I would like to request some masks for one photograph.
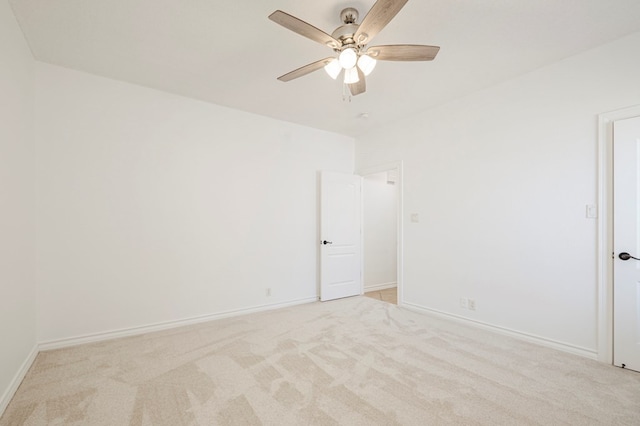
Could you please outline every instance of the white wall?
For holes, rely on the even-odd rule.
[[[36,338],[35,326],[34,223],[34,164],[33,115],[34,63],[29,49],[6,1],[1,1],[0,7],[0,309],[0,415],[4,408],[11,388],[17,384],[22,366],[35,348]]]
[[[367,291],[375,289],[392,287],[396,285],[397,273],[397,185],[391,185],[387,183],[387,171],[363,176],[363,243],[364,265],[364,290]]]
[[[597,114],[640,103],[640,32],[633,35],[397,123],[359,138],[356,143],[357,169],[402,159],[404,163],[404,268],[403,285],[405,302],[424,308],[464,317],[573,346],[593,355],[597,349],[596,220],[585,218],[585,205],[597,203]],[[476,312],[460,308],[459,298],[474,298],[477,305]],[[420,223],[409,222],[410,213],[420,213]]]
[[[322,170],[353,172],[354,146],[353,139],[45,64],[37,64],[36,83],[39,317],[39,341],[48,341],[310,298],[317,296],[317,171]],[[266,288],[271,288],[271,297],[266,297]]]

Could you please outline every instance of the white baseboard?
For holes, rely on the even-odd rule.
[[[364,292],[377,291],[393,288],[397,287],[397,283],[395,282],[388,282],[390,283],[385,283],[369,285],[365,285],[364,288]]]
[[[523,332],[475,320],[417,305],[404,302],[401,307],[417,312],[429,314],[441,318],[469,325],[532,343],[570,353],[594,360],[598,360],[598,355],[597,351],[588,349]]]
[[[0,400],[0,418],[8,406],[11,400],[15,394],[22,381],[38,355],[39,351],[38,345],[36,343],[29,354],[14,377],[9,386],[5,391]]]
[[[40,342],[39,347],[40,351],[44,351],[69,347],[83,344],[143,334],[195,324],[226,318],[271,310],[319,301],[317,297],[311,297],[278,303],[262,305],[234,310],[225,311],[212,314],[184,319],[136,327],[97,333],[74,337]]]

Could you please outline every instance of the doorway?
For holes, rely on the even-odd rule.
[[[363,291],[366,296],[396,305],[401,302],[400,291],[400,258],[401,186],[401,169],[400,164],[396,163],[366,170],[360,174],[363,178],[362,184],[363,204]]]

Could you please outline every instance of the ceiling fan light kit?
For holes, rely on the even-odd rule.
[[[335,80],[342,71],[342,67],[337,59],[332,59],[324,68],[325,70],[330,77]]]
[[[301,77],[317,70],[323,68],[332,79],[336,79],[344,69],[344,83],[348,88],[351,95],[355,96],[365,92],[366,88],[365,77],[371,74],[378,60],[389,61],[430,61],[434,59],[440,48],[436,46],[418,45],[391,45],[367,47],[373,38],[391,21],[409,0],[378,0],[373,6],[360,24],[356,23],[360,13],[354,8],[343,9],[340,15],[343,24],[330,35],[319,29],[291,15],[279,10],[272,13],[269,19],[296,33],[333,49],[337,56],[323,59],[304,66],[279,77],[278,80],[285,82]]]
[[[358,72],[355,67],[350,68],[345,70],[344,83],[347,84],[353,84],[359,82],[359,77]]]
[[[357,62],[358,56],[354,48],[349,47],[341,51],[339,55],[338,60],[342,68],[346,70],[351,69],[355,66]]]
[[[372,72],[376,65],[377,61],[368,55],[367,54],[363,54],[359,57],[357,65],[361,69],[365,76],[367,76]]]

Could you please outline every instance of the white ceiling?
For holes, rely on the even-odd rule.
[[[329,33],[340,25],[339,12],[350,5],[359,9],[361,21],[375,0],[336,1],[239,0],[9,0],[37,60],[158,89],[254,113],[348,135],[355,136],[370,128],[451,100],[640,30],[640,0],[410,0],[390,24],[377,36],[372,44],[425,44],[442,46],[434,62],[380,62],[368,80],[367,93],[343,102],[341,83],[332,80],[321,70],[288,83],[277,82],[276,77],[333,53],[330,49],[283,28],[266,18],[273,10],[281,9]],[[368,112],[368,120],[359,116]]]

